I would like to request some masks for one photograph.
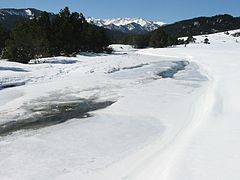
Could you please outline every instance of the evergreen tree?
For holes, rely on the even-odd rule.
[[[9,37],[9,32],[8,31],[4,29],[0,26],[0,58],[2,56],[3,50],[5,46],[6,41]]]
[[[145,48],[149,46],[149,39],[151,37],[147,34],[145,35],[137,35],[133,37],[133,46],[136,48]]]
[[[164,31],[159,28],[159,29],[153,32],[150,38],[149,46],[150,45],[152,47],[158,48],[162,48],[167,46],[171,44],[170,43],[169,37]]]
[[[3,55],[4,57],[13,61],[24,63],[28,63],[29,60],[34,58],[43,57],[44,55],[45,47],[47,47],[47,39],[45,39],[42,33],[40,26],[39,26],[33,21],[29,22],[23,22],[18,24],[11,30],[10,39],[7,41],[5,50]]]

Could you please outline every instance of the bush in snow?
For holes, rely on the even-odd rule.
[[[210,44],[209,39],[207,38],[205,38],[204,41],[205,44]]]
[[[195,43],[196,42],[196,38],[192,37],[194,36],[189,36],[186,41],[185,43],[189,44],[190,43]]]

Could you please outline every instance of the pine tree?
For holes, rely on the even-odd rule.
[[[36,20],[32,20],[34,21],[27,22],[23,22],[19,23],[12,29],[10,34],[10,38],[6,43],[4,54],[3,53],[4,58],[10,59],[10,60],[23,63],[27,63],[32,59],[46,56],[48,54],[46,49],[48,46],[48,41],[44,35],[44,33],[39,25],[37,25]]]
[[[168,46],[168,36],[163,30],[159,29],[155,31],[154,31],[151,36],[150,38],[150,42],[149,43],[151,47],[160,48],[162,48]]]
[[[0,26],[0,56],[1,58],[5,45],[6,41],[9,37],[9,32],[8,31],[4,29]]]

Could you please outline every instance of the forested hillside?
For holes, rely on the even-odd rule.
[[[234,17],[230,15],[226,14],[224,15],[219,15],[211,17],[199,17],[187,20],[181,21],[171,24],[166,25],[162,27],[165,32],[172,36],[179,37],[189,36],[205,34],[209,34],[218,32],[222,32],[231,30],[238,29],[240,28],[240,17]]]
[[[68,56],[82,51],[99,52],[107,51],[108,49],[109,41],[107,37],[104,29],[87,23],[83,14],[75,12],[71,13],[67,7],[62,10],[51,20],[49,13],[44,12],[38,17],[34,16],[33,19],[16,23],[8,33],[3,27],[0,31],[0,33],[4,36],[0,36],[2,39],[1,43],[2,53],[2,57],[14,61],[25,63],[34,58],[63,55]]]

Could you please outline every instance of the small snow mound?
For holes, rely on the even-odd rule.
[[[116,52],[126,52],[135,51],[135,49],[130,45],[115,44],[113,45],[108,46],[111,48]]]
[[[53,58],[47,58],[35,59],[30,61],[29,64],[40,64],[44,63],[55,64],[72,64],[77,63],[77,59],[75,58],[59,57],[55,57]]]

